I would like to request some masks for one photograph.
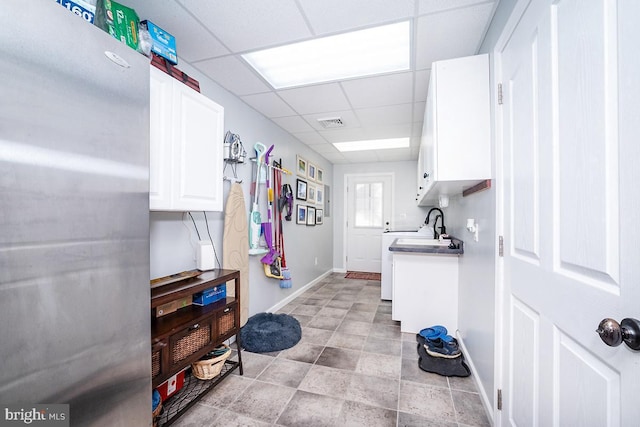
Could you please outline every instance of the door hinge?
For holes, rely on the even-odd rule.
[[[503,236],[500,235],[499,237],[498,248],[499,256],[502,257],[504,256],[504,241]]]
[[[502,105],[503,103],[503,92],[502,83],[498,83],[497,92],[497,97],[498,105]]]
[[[502,410],[502,391],[501,389],[497,389],[497,408],[498,410]]]

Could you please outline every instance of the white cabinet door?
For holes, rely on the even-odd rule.
[[[166,211],[221,211],[223,206],[222,195],[222,158],[224,118],[224,109],[216,103],[152,66],[151,71],[151,142],[150,165],[150,209]]]
[[[478,55],[433,63],[430,79],[423,128],[421,147],[423,162],[417,166],[422,168],[424,190],[418,198],[418,205],[424,206],[433,204],[440,194],[449,195],[460,194],[465,189],[484,179],[491,178],[490,111],[489,74],[488,55]]]
[[[458,256],[446,255],[431,255],[395,252],[393,256],[393,286],[392,319],[401,322],[401,332],[417,333],[424,328],[435,325],[444,325],[453,336],[458,327]]]

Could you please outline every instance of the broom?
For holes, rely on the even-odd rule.
[[[268,202],[267,221],[268,222],[262,223],[262,227],[269,252],[261,259],[266,277],[278,279],[282,279],[283,277],[281,273],[280,255],[273,246],[272,239],[273,234],[272,227],[273,218],[272,217],[274,193],[270,183],[270,178],[271,172],[269,166],[269,160],[270,154],[274,147],[272,144],[265,154],[265,161],[267,173],[266,178],[267,198]]]
[[[276,248],[280,254],[281,260],[281,272],[282,278],[280,281],[280,288],[291,288],[292,286],[291,273],[286,265],[286,261],[284,249],[284,244],[282,220],[282,212],[287,202],[283,197],[281,193],[281,188],[282,172],[278,169],[274,169],[274,180],[275,188],[277,193],[276,196],[278,211],[278,222],[276,228]]]

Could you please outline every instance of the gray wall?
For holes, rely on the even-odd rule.
[[[465,254],[460,258],[459,285],[459,330],[475,367],[481,390],[488,400],[489,405],[494,406],[495,384],[496,326],[495,322],[496,250],[496,183],[494,178],[492,188],[469,196],[453,199],[449,208],[451,221],[447,220],[448,231],[465,241]],[[479,52],[492,54],[496,43],[515,5],[518,0],[501,0]],[[474,243],[472,235],[465,228],[467,218],[475,218],[479,225],[479,241]],[[492,163],[492,177],[496,176],[495,148],[496,132],[494,127],[492,141],[492,151],[494,159]],[[492,83],[495,71],[493,67],[493,54],[490,58]],[[492,88],[492,106],[495,93]],[[495,120],[495,112],[492,111],[492,120]]]
[[[265,277],[259,257],[250,257],[249,290],[249,315],[265,311],[332,268],[332,217],[326,217],[322,226],[304,226],[283,220],[286,260],[292,275],[293,288],[281,290],[278,280]],[[284,168],[295,171],[296,155],[300,155],[324,169],[326,184],[332,186],[333,167],[329,162],[233,95],[181,60],[178,67],[199,81],[202,93],[225,108],[225,129],[239,135],[250,158],[256,156],[252,146],[258,141],[268,146],[275,143],[271,158],[282,159]],[[197,238],[192,222],[185,213],[150,212],[150,242],[151,246],[150,273],[152,279],[196,268],[195,249]],[[207,212],[209,227],[220,262],[222,262],[222,238],[224,223],[223,212]],[[237,166],[238,177],[242,179],[247,213],[251,209],[250,186],[252,179],[252,166],[250,162]],[[208,239],[207,230],[203,212],[192,212],[202,239]],[[288,182],[295,189],[295,175],[283,178],[283,183]],[[226,181],[223,185],[225,202],[231,184]],[[224,175],[232,176],[232,170],[228,166]]]
[[[392,228],[399,229],[418,228],[424,221],[428,208],[417,206],[415,201],[416,189],[416,175],[417,161],[403,161],[401,162],[384,162],[349,164],[336,164],[333,168],[334,173],[332,190],[333,206],[333,220],[335,225],[333,232],[333,265],[336,270],[344,271],[346,267],[344,260],[344,227],[346,220],[346,216],[344,200],[345,194],[345,175],[354,174],[384,174],[392,173],[394,177],[392,220]]]

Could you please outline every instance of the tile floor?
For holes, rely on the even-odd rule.
[[[344,279],[344,274],[333,273],[278,311],[296,316],[302,327],[302,339],[295,347],[276,353],[262,354],[243,352],[244,375],[230,375],[174,424],[181,427],[230,426],[383,426],[489,426],[488,421],[472,378],[446,377],[421,371],[418,367],[415,334],[401,334],[398,322],[391,321],[391,302],[380,300],[380,281]]]

